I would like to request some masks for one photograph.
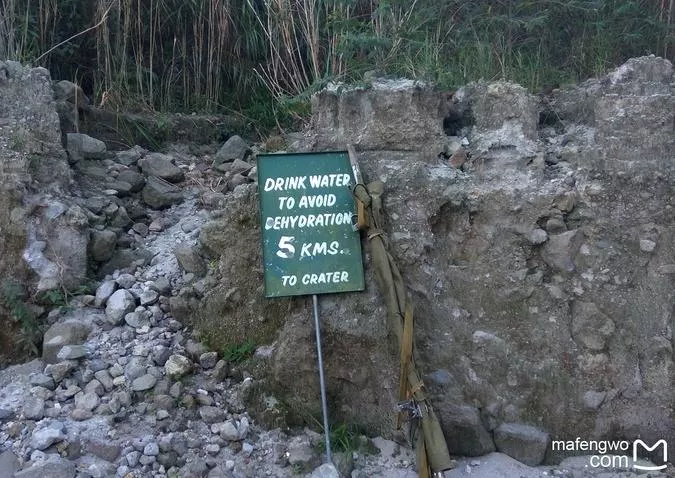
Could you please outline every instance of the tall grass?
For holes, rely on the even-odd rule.
[[[654,53],[675,60],[674,0],[544,0],[539,2],[510,0],[199,0],[3,0],[0,4],[0,56],[38,63],[49,68],[55,78],[77,81],[100,103],[125,109],[203,111],[261,110],[261,106],[279,110],[271,101],[302,95],[331,79],[360,80],[365,72],[373,70],[388,74],[431,79],[448,88],[474,80],[504,78],[520,82],[533,90],[601,73],[632,56]]]

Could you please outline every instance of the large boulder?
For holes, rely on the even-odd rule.
[[[553,438],[675,440],[670,384],[675,378],[673,358],[675,233],[674,203],[675,169],[672,130],[675,92],[672,65],[663,59],[648,57],[631,61],[605,77],[577,88],[575,94],[561,92],[545,105],[518,86],[503,83],[470,85],[455,98],[463,126],[452,131],[467,150],[467,160],[459,169],[439,159],[446,141],[437,139],[443,121],[431,91],[411,84],[399,90],[328,90],[314,97],[314,120],[302,150],[321,147],[342,148],[354,141],[365,181],[379,179],[385,182],[384,207],[387,222],[383,227],[414,303],[417,363],[450,444],[470,431],[473,437],[465,454],[482,454],[495,448],[491,436],[498,435],[499,446],[531,464],[540,460],[546,432]],[[199,244],[217,260],[218,288],[206,292],[193,320],[224,332],[213,339],[238,342],[252,336],[257,343],[276,341],[265,377],[268,389],[308,416],[320,410],[310,301],[306,299],[263,299],[257,196],[253,186],[241,186],[228,196],[228,208],[220,219],[203,229]],[[326,381],[335,419],[360,424],[371,431],[392,434],[393,408],[397,400],[397,344],[390,344],[385,309],[369,265],[369,244],[364,240],[367,285],[365,292],[320,296]],[[634,134],[620,115],[622,104],[631,115]],[[560,105],[561,115],[552,119],[544,113]],[[611,148],[612,138],[622,145],[620,152]]]

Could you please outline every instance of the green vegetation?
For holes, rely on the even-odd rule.
[[[224,360],[235,364],[239,364],[252,357],[256,349],[255,344],[251,341],[247,340],[247,341],[235,345],[231,345],[225,348],[222,355]]]
[[[283,128],[306,117],[308,95],[330,80],[360,81],[367,71],[433,80],[448,89],[482,78],[488,80],[502,78],[516,81],[535,91],[600,74],[633,56],[652,54],[675,59],[674,2],[646,0],[378,0],[150,0],[6,0],[0,4],[0,58],[8,57],[49,67],[54,78],[76,80],[95,100],[113,108],[150,111],[207,111],[239,114],[249,119],[260,132]]]
[[[21,283],[8,279],[2,282],[0,289],[0,301],[4,307],[8,310],[13,322],[19,329],[17,345],[23,352],[34,356],[38,354],[38,348],[42,338],[42,332],[38,326],[35,314],[28,306],[25,289]]]

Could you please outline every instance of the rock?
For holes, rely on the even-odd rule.
[[[32,462],[29,467],[15,473],[13,478],[73,478],[76,473],[76,464],[68,460],[52,454],[46,460],[40,461]]]
[[[125,315],[124,320],[126,324],[136,329],[146,326],[150,325],[149,319],[141,312],[135,311],[129,313]]]
[[[211,424],[221,422],[225,416],[225,410],[219,407],[211,406],[203,406],[199,408],[199,414],[202,419],[205,423]]]
[[[319,460],[309,440],[306,436],[292,437],[288,444],[287,455],[289,464],[296,469],[302,472],[305,472],[311,470]]]
[[[192,372],[192,362],[186,357],[178,354],[174,354],[169,357],[164,366],[165,374],[166,372],[167,377],[173,380],[177,380],[186,375]]]
[[[107,230],[100,231],[96,230],[92,230],[91,233],[89,245],[89,253],[92,259],[98,262],[104,262],[110,259],[115,251],[117,236],[114,232]]]
[[[150,207],[154,209],[162,209],[167,208],[175,204],[183,201],[183,194],[179,188],[167,182],[153,176],[149,176],[147,180],[146,184],[142,191],[142,197],[144,202]]]
[[[576,271],[575,258],[584,239],[584,233],[578,229],[558,234],[549,235],[549,239],[543,247],[541,253],[542,259],[552,268],[558,272],[568,273]]]
[[[334,465],[330,463],[324,463],[313,471],[310,478],[340,478],[338,471]]]
[[[250,152],[250,148],[247,144],[241,137],[234,135],[226,141],[216,154],[213,166],[216,166],[220,164],[232,162],[237,159],[243,161]]]
[[[0,453],[0,476],[9,477],[13,477],[15,472],[20,469],[20,463],[18,459],[12,451],[8,450]]]
[[[138,161],[147,151],[137,145],[132,148],[128,150],[115,152],[116,160],[121,164],[126,166],[130,166],[137,163]]]
[[[193,247],[180,247],[174,249],[173,253],[174,253],[182,270],[189,273],[193,273],[199,277],[203,277],[206,273],[206,266],[203,259],[201,257]]]
[[[157,382],[157,380],[155,376],[149,374],[145,374],[133,380],[131,385],[131,389],[135,391],[143,391],[148,390],[153,388]]]
[[[61,382],[64,378],[68,376],[75,367],[77,363],[70,361],[65,361],[54,364],[48,365],[45,370],[45,373],[50,374],[54,380],[57,384]]]
[[[599,351],[604,350],[607,340],[615,333],[615,325],[613,320],[599,310],[597,306],[593,303],[578,301],[574,301],[573,308],[572,335],[575,341],[581,344],[590,350]]]
[[[131,312],[135,309],[136,305],[135,299],[129,291],[121,289],[113,293],[107,302],[105,313],[108,321],[113,324],[120,324],[123,320],[126,314]]]
[[[118,197],[122,197],[127,196],[131,193],[132,185],[124,181],[114,180],[109,180],[106,186],[108,190],[112,190]]]
[[[656,243],[653,241],[646,239],[641,239],[639,242],[640,249],[642,252],[646,252],[650,253],[653,252],[656,247]]]
[[[443,425],[444,430],[449,452],[453,454],[465,456],[482,456],[495,450],[495,445],[490,435],[482,423],[479,411],[475,408],[468,406],[445,405],[437,408],[437,413]]]
[[[66,321],[54,324],[45,333],[43,339],[43,353],[42,357],[45,362],[52,364],[58,362],[57,355],[64,345],[78,345],[84,342],[91,330],[90,326],[80,321],[74,320],[66,320]]]
[[[113,380],[108,370],[99,370],[94,373],[96,378],[101,384],[106,392],[110,392],[113,388]]]
[[[109,220],[110,227],[124,229],[128,227],[132,222],[132,221],[128,214],[127,210],[123,207],[118,207],[115,212],[110,215]]]
[[[171,291],[171,285],[168,279],[164,277],[159,277],[149,285],[150,289],[155,291],[163,295],[169,295]]]
[[[42,387],[53,391],[56,387],[56,385],[53,378],[42,373],[33,373],[29,375],[30,385]]]
[[[65,101],[70,103],[79,108],[84,108],[90,104],[89,98],[84,93],[80,86],[67,80],[62,80],[55,83],[53,87],[54,89],[54,99],[57,101]]]
[[[150,153],[138,161],[138,165],[146,176],[154,176],[163,180],[168,181],[173,183],[182,181],[184,178],[184,171],[173,164],[173,157],[159,153]]]
[[[240,440],[239,433],[235,424],[232,420],[225,421],[219,431],[220,437],[228,441],[236,441]]]
[[[502,452],[530,466],[536,466],[542,463],[549,444],[549,435],[539,429],[525,425],[513,423],[503,423],[494,431],[494,440],[498,451]]]
[[[533,230],[529,233],[528,238],[529,242],[534,245],[538,245],[542,244],[547,241],[548,235],[545,230],[537,228]]]
[[[30,396],[26,396],[23,401],[23,414],[26,419],[31,420],[41,420],[44,416],[45,407],[45,403],[43,399]]]
[[[150,442],[144,447],[143,454],[147,456],[155,456],[159,455],[159,447],[157,443],[155,442]]]
[[[83,159],[101,159],[105,157],[106,149],[105,143],[99,140],[82,133],[67,133],[67,150],[70,157],[70,161],[74,163]]]
[[[95,305],[99,307],[103,306],[114,292],[117,288],[117,283],[112,280],[106,280],[108,281],[103,281],[96,291],[95,298]]]
[[[128,183],[130,187],[129,192],[134,193],[138,192],[142,190],[145,183],[145,179],[143,175],[131,169],[127,169],[120,172],[117,178],[118,181],[124,182]]]
[[[53,425],[34,431],[31,437],[31,447],[38,450],[43,450],[56,443],[63,441],[66,437],[66,436],[62,429],[62,425],[55,426]]]
[[[126,273],[124,274],[120,274],[116,280],[116,282],[121,288],[126,289],[131,289],[136,283],[136,278],[131,274]]]
[[[190,339],[189,338],[185,345],[186,353],[189,358],[193,360],[199,360],[202,354],[206,353],[208,349],[204,345],[197,341]]]
[[[71,360],[76,360],[83,357],[87,356],[87,348],[83,345],[66,345],[61,348],[57,355],[57,359],[60,361]]]
[[[199,360],[200,366],[204,369],[213,369],[218,361],[218,356],[217,352],[206,352],[199,355]]]
[[[75,407],[79,409],[85,410],[92,411],[99,405],[100,401],[99,396],[95,393],[89,392],[91,393],[80,393],[75,396]]]
[[[591,410],[595,410],[599,409],[602,404],[607,396],[607,392],[601,391],[586,391],[583,396],[583,400],[584,408]]]

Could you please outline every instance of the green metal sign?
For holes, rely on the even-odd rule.
[[[257,161],[264,267],[265,297],[304,295],[364,290],[363,268],[359,233],[352,228],[355,204],[349,187],[354,181],[348,154],[344,152],[323,153],[271,154],[258,156]]]

